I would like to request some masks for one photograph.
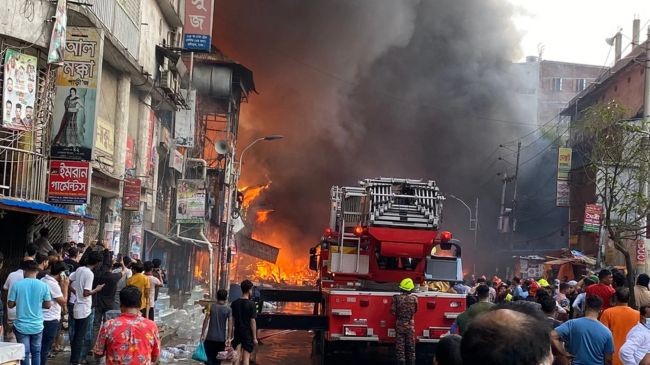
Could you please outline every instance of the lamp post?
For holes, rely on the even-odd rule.
[[[267,136],[258,138],[251,142],[248,146],[243,149],[240,155],[239,164],[237,175],[238,177],[237,182],[239,182],[239,178],[241,175],[243,160],[246,152],[251,148],[257,143],[261,141],[271,141],[281,139],[285,137],[281,135],[271,135]]]
[[[477,248],[478,224],[478,212],[479,200],[477,197],[475,208],[474,218],[472,218],[472,212],[470,207],[464,201],[452,194],[448,194],[447,196],[456,200],[462,204],[469,212],[469,230],[474,232],[474,249],[476,252]],[[474,262],[474,272],[476,272],[476,265]]]
[[[232,218],[232,212],[233,206],[231,202],[228,212],[225,237],[226,239],[226,244],[224,248],[222,248],[221,256],[222,268],[220,272],[220,288],[228,288],[229,273],[230,267],[227,262],[228,251],[233,238],[233,232],[232,227],[233,223]],[[281,139],[285,137],[281,135],[270,135],[258,138],[254,140],[243,149],[240,155],[237,172],[229,175],[236,178],[234,186],[238,186],[243,164],[243,160],[246,152],[256,144],[262,141],[272,141]],[[232,198],[232,194],[230,194],[230,198]]]

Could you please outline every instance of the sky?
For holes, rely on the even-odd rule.
[[[538,45],[542,44],[544,48],[542,59],[599,65],[612,65],[614,57],[613,46],[609,55],[610,47],[604,40],[612,36],[622,27],[624,49],[630,44],[632,36],[632,22],[635,17],[641,19],[641,43],[646,39],[647,28],[650,23],[650,0],[644,0],[507,0],[514,4],[516,15],[513,20],[523,36],[521,44],[522,54],[518,61],[523,61],[526,55],[538,55]]]

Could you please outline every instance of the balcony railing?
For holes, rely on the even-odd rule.
[[[45,201],[46,197],[45,189],[47,181],[47,157],[31,151],[32,132],[21,133],[2,131],[0,137],[2,146],[0,146],[0,195],[10,197],[20,198],[24,199]]]
[[[107,31],[111,33],[133,58],[138,59],[140,39],[140,30],[139,26],[141,9],[139,0],[83,0],[88,4],[93,5],[88,7],[99,19],[103,24]]]

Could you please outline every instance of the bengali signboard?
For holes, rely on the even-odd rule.
[[[175,141],[177,146],[188,147],[190,148],[194,146],[195,130],[195,119],[196,97],[196,90],[192,90],[188,93],[186,89],[182,89],[181,93],[186,102],[190,107],[190,109],[182,109],[176,112],[174,136],[175,136]]]
[[[238,235],[237,238],[237,250],[241,253],[275,264],[279,253],[279,248],[272,246],[260,241],[251,238],[246,236]]]
[[[97,125],[96,130],[95,145],[96,149],[104,153],[112,156],[114,151],[114,127],[112,123],[101,118],[97,118]]]
[[[205,181],[200,179],[184,179],[178,180],[177,189],[177,206],[176,223],[203,223],[205,219],[205,208],[206,198]]]
[[[583,231],[588,232],[599,232],[602,213],[602,206],[595,204],[587,204],[585,207],[584,220],[583,227]]]
[[[3,110],[2,126],[9,129],[18,130],[31,130],[33,125],[35,97],[36,97],[37,75],[37,58],[8,48],[5,52],[4,63],[4,84],[2,104]]]
[[[213,21],[213,0],[185,0],[185,18],[183,31],[184,37],[183,47],[187,50],[196,51],[203,51],[208,52],[211,48],[211,40]]]
[[[570,207],[570,190],[569,181],[559,180],[557,181],[556,200],[556,207]]]
[[[572,149],[568,148],[560,147],[558,153],[558,163],[557,180],[569,180],[569,174],[571,169],[572,159]]]
[[[103,38],[96,28],[68,27],[66,35],[65,60],[64,65],[57,70],[56,85],[56,94],[54,102],[54,113],[52,129],[51,157],[56,159],[91,160],[97,115],[98,85],[101,78],[101,71],[103,47]]]
[[[91,169],[90,162],[57,160],[50,160],[47,203],[79,205],[88,203],[89,197],[91,177]]]
[[[640,239],[636,241],[636,257],[637,265],[644,265],[646,261],[647,256],[644,239]]]
[[[123,193],[122,209],[129,211],[138,211],[140,206],[141,190],[141,180],[136,178],[124,178]]]

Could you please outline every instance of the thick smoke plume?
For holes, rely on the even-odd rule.
[[[261,229],[283,231],[287,238],[286,246],[296,247],[295,257],[306,257],[306,247],[315,244],[328,221],[329,186],[353,184],[361,178],[380,176],[437,179],[443,193],[455,194],[471,203],[479,195],[481,200],[482,230],[479,245],[485,250],[493,244],[500,189],[489,156],[498,144],[515,138],[531,126],[512,97],[518,83],[509,76],[509,63],[518,57],[519,36],[510,20],[513,9],[506,1],[488,0],[404,1],[384,0],[331,1],[315,0],[239,0],[216,2],[215,41],[224,52],[253,70],[259,95],[253,95],[249,104],[244,106],[241,121],[240,148],[253,138],[270,134],[284,134],[286,139],[257,145],[246,157],[243,179],[249,184],[273,182],[261,205],[275,210]],[[467,231],[468,213],[453,200],[446,203],[445,224],[458,232],[457,236],[469,243],[474,237]]]

